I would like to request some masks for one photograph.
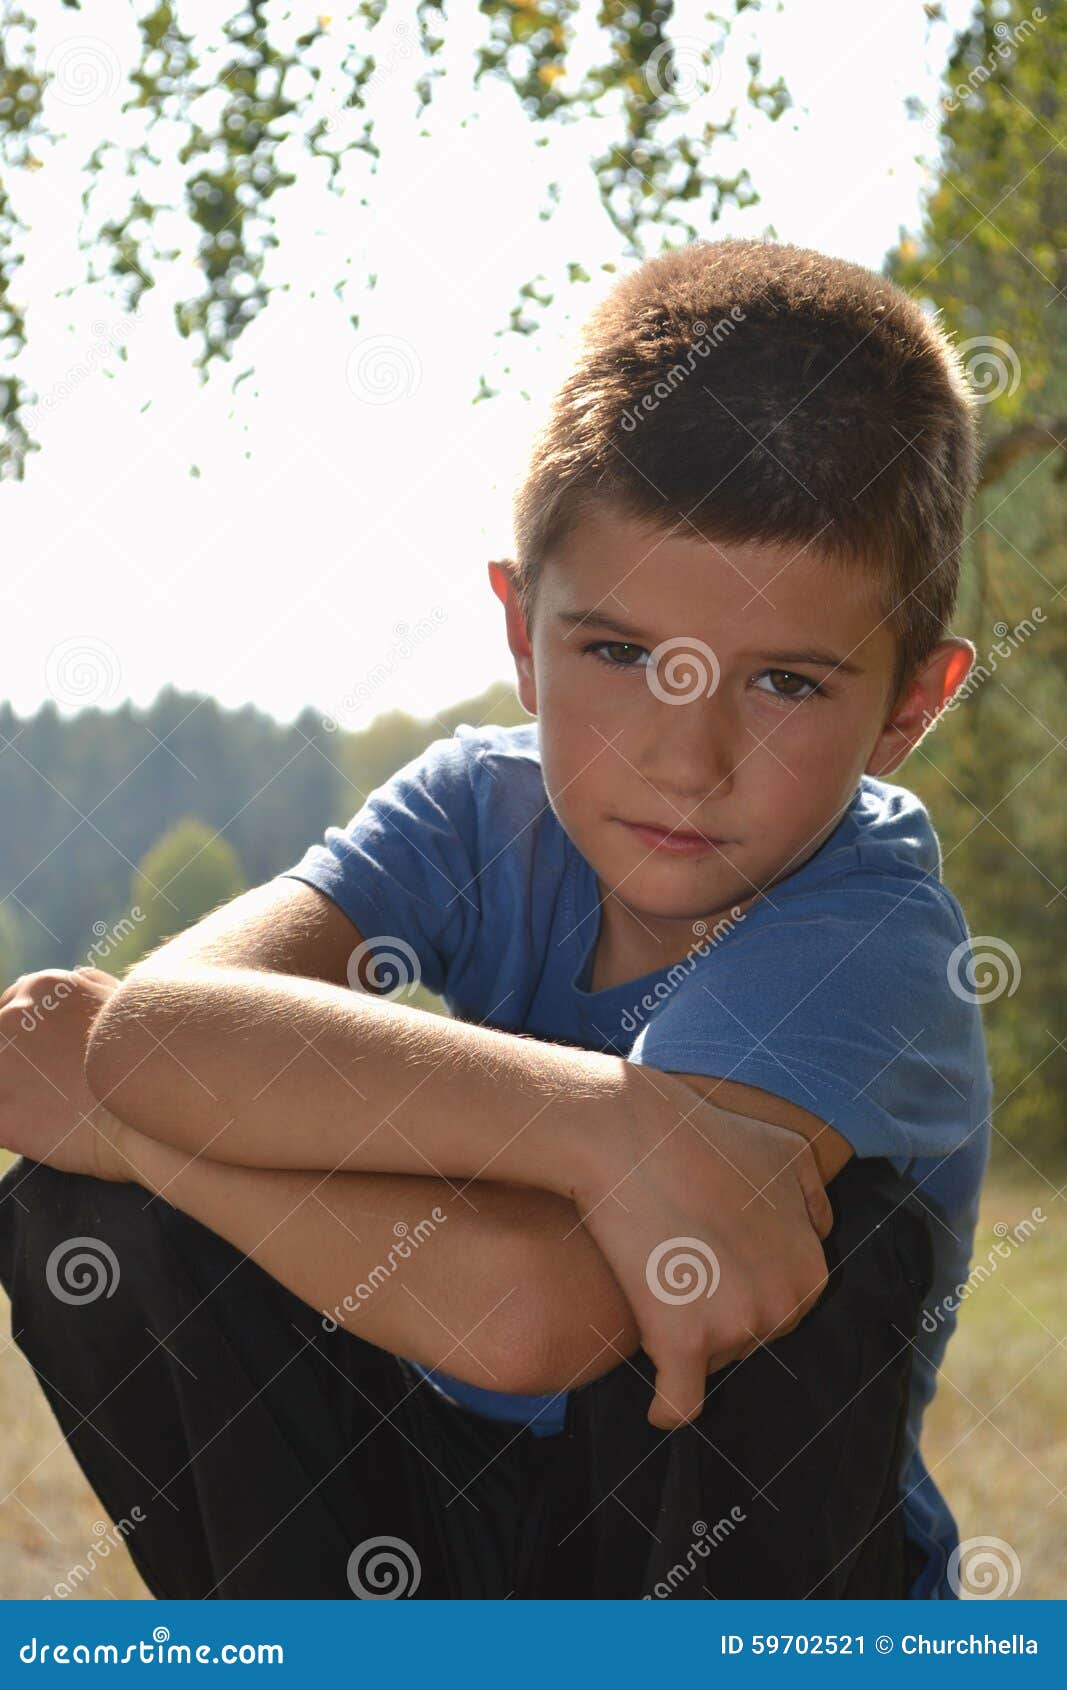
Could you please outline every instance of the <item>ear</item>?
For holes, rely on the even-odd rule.
[[[518,569],[516,560],[507,559],[488,563],[488,571],[493,591],[504,605],[508,643],[515,663],[518,696],[525,710],[532,716],[537,715],[536,682],[532,649],[529,633],[515,586]]]
[[[951,637],[940,642],[897,700],[871,753],[865,773],[884,778],[898,767],[921,740],[964,681],[977,655],[976,648],[970,641],[959,637]]]

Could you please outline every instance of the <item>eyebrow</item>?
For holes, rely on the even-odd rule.
[[[767,651],[750,654],[755,659],[784,665],[802,663],[822,668],[832,668],[843,674],[863,674],[861,666],[833,653],[811,648],[789,651]],[[595,609],[584,611],[559,611],[559,620],[567,625],[588,624],[609,629],[620,634],[629,642],[639,643],[646,642],[646,636],[620,619],[607,615]]]

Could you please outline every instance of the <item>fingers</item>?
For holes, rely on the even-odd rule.
[[[656,1370],[655,1395],[647,1416],[650,1424],[662,1430],[670,1430],[697,1417],[703,1408],[706,1388],[705,1362],[693,1360],[686,1361],[672,1360]]]
[[[667,1364],[657,1370],[654,1397],[647,1416],[649,1423],[660,1429],[669,1430],[700,1417],[707,1399],[709,1382],[715,1374],[736,1362],[745,1360],[761,1346],[761,1340],[754,1334],[742,1345],[718,1352],[697,1368]]]
[[[797,1160],[798,1175],[810,1221],[820,1240],[825,1239],[833,1229],[834,1217],[832,1205],[826,1193],[814,1155],[810,1149]]]
[[[97,984],[112,988],[116,988],[120,983],[118,978],[103,970],[90,965],[79,965],[72,972],[81,976]]]
[[[822,1248],[813,1242],[811,1260],[800,1278],[781,1283],[759,1310],[753,1309],[746,1320],[739,1309],[718,1335],[728,1341],[708,1354],[676,1346],[669,1352],[660,1341],[654,1355],[646,1342],[643,1347],[656,1364],[655,1393],[647,1415],[650,1425],[666,1431],[698,1418],[704,1407],[710,1376],[790,1334],[800,1324],[823,1295],[829,1276]]]
[[[0,996],[0,1008],[4,1007],[8,1001],[17,994],[17,990],[25,976],[20,975],[4,989]]]

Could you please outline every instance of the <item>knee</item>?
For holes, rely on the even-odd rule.
[[[81,1321],[83,1333],[99,1329],[108,1313],[114,1318],[128,1301],[130,1285],[148,1268],[159,1246],[158,1220],[145,1206],[146,1194],[138,1185],[105,1181],[20,1158],[0,1177],[0,1278],[11,1303],[12,1338],[27,1355],[26,1340],[46,1326],[51,1334],[66,1332],[74,1321]],[[118,1295],[125,1271],[124,1295]]]

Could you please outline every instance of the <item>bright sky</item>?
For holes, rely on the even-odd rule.
[[[181,217],[158,229],[159,244],[184,248],[132,321],[104,285],[79,285],[86,263],[76,244],[86,157],[102,136],[133,142],[140,132],[120,113],[137,44],[128,0],[98,0],[90,15],[51,3],[38,11],[37,60],[56,72],[47,121],[68,138],[8,186],[29,233],[15,287],[27,307],[29,346],[15,367],[39,396],[38,441],[23,483],[3,484],[3,694],[25,715],[53,696],[64,716],[88,705],[148,704],[167,681],[238,707],[250,701],[286,722],[307,705],[359,730],[394,707],[423,716],[513,674],[501,609],[488,583],[487,560],[510,553],[510,493],[577,326],[614,279],[600,264],[632,265],[598,203],[585,161],[610,138],[608,122],[572,125],[542,150],[511,89],[485,79],[476,98],[469,87],[470,53],[483,28],[473,7],[450,7],[448,74],[418,123],[408,8],[391,3],[377,35],[376,135],[384,157],[375,177],[359,161],[345,197],[331,196],[305,151],[280,155],[299,183],[272,201],[278,219],[271,275],[292,284],[241,338],[232,360],[201,386],[173,322],[173,303],[199,291],[192,235]],[[714,87],[690,102],[691,133],[738,105],[740,143],[711,155],[724,174],[746,165],[762,203],[699,230],[710,237],[771,235],[879,268],[902,227],[914,229],[937,139],[904,110],[909,93],[933,107],[951,29],[928,29],[920,0],[860,6],[853,0],[786,0],[782,12],[752,15],[716,63]],[[745,52],[759,46],[767,79],[783,73],[796,105],[776,126],[745,111]],[[557,296],[536,336],[499,335],[523,283],[542,273]],[[209,41],[234,8],[199,0],[178,14]],[[674,21],[683,71],[705,7],[682,2]],[[553,175],[564,185],[554,218],[539,220]],[[338,7],[325,55],[347,46]],[[593,282],[567,285],[566,262],[582,262]],[[295,33],[309,26],[317,7],[294,4]],[[105,184],[92,203],[92,227],[109,213]],[[501,396],[471,405],[481,374]],[[965,23],[969,0],[950,0],[949,25]],[[130,187],[115,171],[112,216]],[[332,286],[350,276],[342,301]]]

